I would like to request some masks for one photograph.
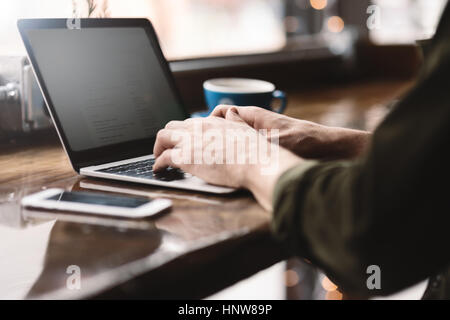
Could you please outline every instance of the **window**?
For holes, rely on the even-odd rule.
[[[164,53],[169,60],[175,60],[200,57],[225,56],[237,54],[262,53],[278,51],[286,47],[287,42],[294,36],[312,36],[321,32],[327,15],[334,15],[336,0],[173,0],[43,0],[1,0],[0,5],[0,55],[9,54],[25,54],[15,26],[17,18],[60,17],[145,17],[150,19],[157,30]],[[343,21],[335,20],[329,24],[330,28],[340,31],[343,27]]]
[[[379,21],[370,32],[370,37],[373,42],[380,44],[412,43],[418,40],[426,39],[432,37],[434,33],[447,0],[373,0],[373,2],[378,8],[378,17]]]
[[[16,27],[16,19],[21,18],[58,17],[145,17],[152,21],[158,33],[164,53],[169,60],[176,60],[203,57],[229,56],[239,54],[266,53],[295,48],[300,50],[311,44],[316,45],[336,44],[343,43],[341,35],[350,30],[356,36],[368,31],[366,22],[370,15],[367,10],[371,2],[378,7],[378,21],[375,28],[370,28],[370,39],[377,43],[400,43],[409,42],[432,35],[435,29],[446,0],[260,0],[71,0],[1,0],[0,5],[0,55],[25,54]]]

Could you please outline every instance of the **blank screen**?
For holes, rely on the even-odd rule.
[[[28,37],[37,63],[63,130],[72,150],[81,151],[124,142],[155,137],[158,130],[171,120],[184,120],[184,112],[175,95],[144,29],[140,28],[86,28],[80,30],[58,29],[40,29],[28,31]]]
[[[95,193],[73,192],[63,192],[48,198],[45,200],[52,200],[62,202],[67,202],[99,205],[119,207],[128,208],[135,208],[148,203],[152,200],[145,198],[125,197],[121,196],[113,196]]]

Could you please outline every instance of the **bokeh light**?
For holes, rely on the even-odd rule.
[[[293,270],[290,269],[285,272],[285,283],[287,287],[292,287],[296,286],[299,282],[300,279],[298,273],[294,270]]]
[[[337,33],[341,32],[344,28],[345,24],[342,18],[338,16],[333,16],[328,19],[327,24],[328,29],[330,32]]]
[[[330,280],[326,277],[325,276],[322,280],[322,287],[327,291],[333,291],[337,289],[337,286]]]
[[[310,3],[311,7],[317,10],[322,10],[327,6],[328,2],[327,0],[310,0]]]
[[[343,298],[343,297],[342,293],[336,290],[332,291],[328,291],[326,294],[325,299],[328,300],[342,300]]]

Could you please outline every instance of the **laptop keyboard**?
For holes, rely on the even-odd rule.
[[[179,169],[173,168],[168,168],[164,170],[159,171],[156,173],[153,172],[153,164],[155,163],[155,159],[149,159],[145,160],[103,169],[96,171],[120,175],[134,177],[138,178],[153,179],[163,181],[172,181],[179,180],[183,179],[187,177],[185,173]]]

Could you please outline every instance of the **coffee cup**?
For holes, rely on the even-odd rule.
[[[269,82],[255,79],[239,78],[218,78],[205,81],[203,85],[205,98],[209,110],[204,115],[211,113],[217,105],[253,106],[257,106],[279,113],[283,113],[287,104],[287,98],[284,92],[276,89],[275,85]],[[280,100],[280,106],[276,109],[273,108],[273,104],[275,100]]]

